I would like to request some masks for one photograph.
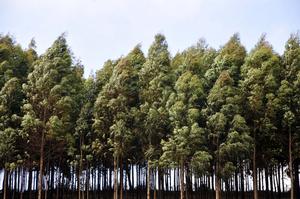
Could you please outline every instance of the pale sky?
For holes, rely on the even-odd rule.
[[[61,33],[67,32],[67,40],[75,56],[82,61],[85,67],[85,76],[100,68],[107,59],[115,59],[128,53],[136,44],[141,43],[145,54],[156,33],[162,33],[166,36],[172,55],[196,43],[199,38],[205,38],[212,47],[218,48],[226,42],[233,33],[239,32],[243,43],[249,51],[255,44],[262,33],[266,33],[268,39],[278,53],[282,53],[284,45],[290,34],[300,30],[300,0],[295,0],[0,0],[0,33],[5,34],[10,33],[25,49],[33,36],[37,44],[37,50],[39,54],[43,53]]]

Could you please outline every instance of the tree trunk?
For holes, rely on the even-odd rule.
[[[184,183],[184,163],[182,160],[180,163],[180,199],[184,199],[184,188],[185,190]]]
[[[218,137],[217,144],[217,153],[216,162],[215,177],[215,181],[216,185],[215,189],[216,195],[216,199],[221,199],[221,179],[219,178],[220,168],[219,153],[219,139]]]
[[[300,197],[299,194],[300,194],[299,191],[300,193],[299,186],[299,159],[296,161],[294,161],[294,170],[295,174],[294,177],[294,186],[295,194],[295,198],[299,198]]]
[[[123,199],[123,164],[122,159],[121,157],[119,163],[120,167],[119,165],[120,171],[120,199]]]
[[[38,182],[38,199],[42,199],[42,191],[43,175],[44,159],[44,153],[45,137],[45,133],[43,129],[42,134],[42,136],[40,150],[40,162]]]
[[[87,162],[86,171],[86,181],[85,185],[86,189],[86,199],[89,199],[89,189],[90,185],[89,187],[90,175],[89,165]]]
[[[81,170],[79,165],[78,172],[77,183],[78,195],[78,199],[81,199],[80,183],[80,180]]]
[[[151,160],[148,160],[147,165],[148,163],[147,168],[147,199],[150,199],[151,195],[150,194],[150,165],[149,161]]]
[[[117,185],[118,181],[118,173],[117,162],[117,158],[118,157],[114,156],[114,199],[118,199],[118,183]]]
[[[83,165],[83,155],[82,144],[83,140],[81,135],[80,142],[80,160],[79,164],[78,177],[77,182],[78,180],[78,199],[81,199],[81,195],[80,182],[80,178],[82,173]]]
[[[265,182],[266,188],[265,195],[265,199],[269,199],[269,179],[268,166],[265,168]]]
[[[241,180],[240,178],[241,182],[241,199],[245,199],[244,189],[245,191],[244,186],[244,169],[242,164],[241,168],[240,173],[241,171]]]
[[[216,186],[215,184],[216,199],[221,199],[221,179],[219,177],[219,165],[218,160],[216,164],[215,180]]]
[[[31,165],[31,160],[28,161],[30,161],[29,170],[28,183],[28,187],[29,199],[31,199],[31,195],[32,191],[31,187],[32,185],[32,165],[31,167],[32,163]]]
[[[157,168],[155,168],[154,171],[154,190],[153,199],[157,199],[157,195],[156,184],[156,174]]]
[[[21,174],[21,183],[20,187],[21,185],[20,190],[20,199],[23,199],[23,193],[24,187],[25,175],[25,171],[24,167],[22,167]]]
[[[162,189],[163,185],[163,177],[162,173],[163,175],[162,168],[158,168],[158,199],[161,199],[162,198],[162,194],[163,188]],[[174,178],[175,180],[175,175]],[[175,182],[174,185],[175,187]]]
[[[277,187],[278,191],[278,199],[281,199],[281,190],[280,183],[281,179],[280,174],[280,164],[278,164],[277,169],[278,178],[277,183],[277,185],[278,189]]]
[[[7,194],[8,196],[7,191],[7,185],[8,177],[8,173],[7,169],[4,169],[4,173],[3,186],[3,199],[7,199]]]
[[[186,171],[185,169],[186,173],[185,171],[186,175],[186,182],[185,189],[186,199],[192,199],[192,194],[193,190],[191,189],[193,189],[192,178],[190,169],[188,164],[186,164]],[[171,179],[170,180],[171,182]]]
[[[235,181],[234,179],[235,185],[235,198],[238,199],[239,192],[238,185],[239,185],[238,180],[238,167],[235,172]]]
[[[293,167],[292,149],[292,137],[291,126],[289,126],[289,164],[290,180],[291,187],[290,192],[290,198],[293,199],[294,199],[294,182]]]
[[[256,142],[255,144],[256,138],[256,132],[254,132],[254,145],[253,160],[253,189],[254,199],[258,199],[257,183],[257,174],[256,159]]]
[[[269,171],[270,181],[270,185],[271,199],[274,199],[274,185],[273,187],[274,183],[273,185],[274,181],[273,176],[273,167],[270,167],[270,173]]]

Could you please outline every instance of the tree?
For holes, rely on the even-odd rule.
[[[107,137],[104,144],[108,146],[109,151],[111,151],[113,156],[114,174],[114,199],[123,198],[123,158],[125,158],[133,138],[133,126],[131,126],[134,120],[133,111],[138,105],[139,100],[138,95],[138,71],[144,60],[143,54],[139,46],[136,46],[128,55],[127,57],[121,59],[113,69],[112,74],[108,82],[100,93],[95,104],[95,120],[94,127],[103,137]],[[120,194],[118,194],[118,167],[120,170]],[[109,119],[104,116],[110,115]]]
[[[5,168],[4,179],[4,193],[3,198],[7,198],[7,178],[9,171],[10,171],[16,168],[17,164],[21,162],[23,154],[21,148],[16,144],[18,139],[22,137],[19,127],[20,127],[20,116],[19,118],[20,110],[20,106],[22,102],[23,96],[22,90],[20,82],[17,78],[12,78],[7,81],[3,87],[0,92],[0,124],[1,122],[0,131],[1,136],[0,143],[0,162],[1,168]]]
[[[96,74],[84,80],[82,63],[74,58],[66,42],[64,35],[60,36],[46,52],[39,57],[35,51],[36,42],[32,39],[27,49],[23,49],[10,35],[0,35],[0,168],[3,184],[0,196],[6,198],[33,198],[32,193],[37,190],[38,198],[63,198],[67,197],[90,198],[100,197],[117,199],[128,198],[171,198],[180,193],[180,198],[203,198],[211,197],[215,189],[216,198],[226,197],[245,198],[245,191],[249,192],[253,188],[254,198],[282,198],[281,192],[291,192],[290,198],[299,198],[300,135],[299,130],[300,112],[300,40],[298,34],[292,34],[286,44],[284,54],[280,57],[262,35],[256,46],[248,54],[240,41],[238,34],[234,34],[225,45],[217,51],[209,47],[203,39],[171,58],[165,37],[159,33],[150,47],[146,59],[139,44],[127,55],[115,60],[108,60]],[[286,184],[285,175],[290,176],[290,183]],[[290,184],[291,190],[285,188]]]
[[[297,148],[296,139],[299,133],[297,131],[297,125],[296,121],[299,121],[300,116],[299,111],[300,100],[299,91],[300,63],[300,41],[298,35],[295,34],[290,37],[285,46],[285,50],[283,56],[283,62],[285,71],[284,78],[281,82],[280,88],[278,90],[278,108],[280,119],[283,123],[282,126],[285,127],[281,130],[289,135],[283,137],[288,137],[288,163],[289,173],[291,185],[291,198],[297,198],[299,193],[294,189],[299,190],[299,182],[295,182],[295,175],[299,174],[295,172],[298,170],[298,165],[293,166],[295,159],[300,157],[297,156],[299,149]],[[286,139],[283,140],[286,142]]]
[[[271,143],[272,135],[269,133],[273,133],[276,128],[273,117],[274,107],[274,101],[276,92],[279,87],[281,76],[281,72],[282,70],[279,56],[273,52],[272,46],[265,40],[265,36],[262,36],[254,48],[247,57],[244,64],[241,69],[242,80],[241,84],[241,88],[244,104],[243,108],[247,123],[251,130],[253,141],[254,139],[253,156],[252,160],[253,162],[252,172],[253,170],[253,180],[254,198],[258,199],[257,184],[257,164],[256,162],[258,154],[262,155],[266,149],[263,149],[265,144]],[[259,147],[262,151],[257,152]]]
[[[0,167],[5,169],[4,176],[4,198],[8,197],[7,192],[7,179],[9,172],[15,169],[16,167],[24,162],[25,155],[22,145],[16,143],[22,139],[22,134],[20,130],[20,125],[21,107],[24,96],[21,85],[26,81],[27,74],[34,57],[30,60],[27,55],[34,54],[35,52],[32,48],[30,53],[22,49],[19,45],[15,43],[12,37],[8,35],[4,36],[0,35],[0,110],[0,125],[1,139],[0,143],[1,147]]]
[[[81,83],[82,67],[74,64],[72,56],[65,39],[64,35],[61,35],[46,52],[34,64],[33,70],[28,76],[28,82],[23,86],[27,97],[26,102],[23,107],[25,113],[23,118],[22,125],[23,129],[29,136],[29,142],[34,143],[34,139],[38,139],[40,149],[39,162],[38,198],[41,199],[42,196],[45,154],[45,147],[47,140],[52,139],[61,142],[67,143],[71,133],[75,126],[73,122],[79,110],[77,106],[77,93]]]
[[[161,154],[161,140],[165,139],[166,135],[169,131],[168,111],[167,111],[165,106],[169,96],[172,91],[172,83],[173,81],[170,64],[170,55],[168,51],[168,46],[165,38],[162,34],[157,34],[154,41],[149,49],[146,61],[140,71],[139,75],[141,88],[140,93],[141,104],[140,106],[142,126],[142,132],[145,133],[143,142],[144,148],[144,152],[147,162],[147,199],[150,199],[150,189],[151,167],[158,166],[157,162]]]
[[[204,74],[210,63],[212,63],[215,53],[213,49],[208,47],[204,40],[200,40],[196,45],[189,48],[180,54],[177,54],[176,62],[172,61],[173,70],[178,77],[175,83],[174,90],[169,97],[167,104],[172,130],[172,134],[168,135],[168,139],[166,141],[162,140],[162,145],[163,153],[160,159],[163,165],[167,166],[171,165],[180,167],[180,172],[181,198],[184,198],[184,190],[191,191],[189,186],[187,190],[184,185],[184,176],[191,175],[188,173],[185,175],[185,170],[189,170],[189,167],[204,173],[205,167],[201,167],[200,165],[208,165],[212,157],[208,154],[205,146],[207,137],[202,127],[200,127],[199,122],[201,117],[201,110],[204,106],[205,102],[205,93],[203,84],[204,80]],[[188,187],[190,182],[187,179]]]
[[[209,93],[207,100],[208,106],[206,111],[208,116],[207,124],[207,128],[209,132],[209,136],[213,147],[211,148],[212,154],[215,158],[215,165],[216,199],[221,199],[221,178],[225,179],[229,177],[233,174],[237,167],[236,162],[237,158],[244,159],[247,157],[246,155],[249,151],[251,144],[251,140],[248,128],[244,119],[241,115],[241,111],[239,106],[240,102],[239,89],[234,85],[234,81],[230,76],[228,71],[223,71],[220,75],[215,84]]]
[[[181,193],[179,198],[184,199],[184,177],[185,165],[190,163],[194,155],[196,156],[200,154],[202,156],[197,158],[197,162],[201,159],[206,161],[210,159],[211,156],[207,153],[205,153],[205,148],[203,146],[205,142],[205,137],[204,130],[200,128],[198,122],[200,115],[201,101],[204,101],[204,95],[202,83],[198,76],[193,74],[188,70],[180,76],[176,82],[175,87],[175,91],[171,94],[168,102],[170,119],[173,127],[173,132],[170,136],[167,141],[162,140],[162,145],[163,153],[161,157],[162,162],[167,165],[171,165],[170,163],[180,166],[180,187]]]
[[[74,156],[73,164],[77,165],[78,171],[78,198],[80,199],[82,195],[81,192],[81,183],[80,179],[82,172],[84,163],[86,163],[86,169],[88,169],[88,161],[92,159],[92,146],[93,138],[95,137],[92,126],[93,125],[94,103],[96,99],[96,93],[97,89],[94,77],[91,76],[84,81],[84,85],[82,97],[82,104],[79,116],[76,122],[75,135],[74,133],[75,144],[72,151],[74,151],[73,158]],[[87,193],[89,191],[87,188]]]

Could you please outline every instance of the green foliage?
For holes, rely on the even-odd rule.
[[[94,142],[92,146],[98,146],[98,153],[103,153],[106,157],[106,153],[112,154],[116,157],[125,157],[130,150],[130,146],[132,145],[135,129],[133,124],[135,115],[134,112],[139,103],[139,86],[138,72],[145,60],[142,51],[140,50],[140,46],[136,46],[125,58],[121,58],[113,68],[111,75],[108,81],[100,92],[95,103],[95,108],[94,117],[95,115],[94,127],[99,139]]]
[[[241,84],[242,94],[244,103],[244,114],[247,122],[251,130],[252,136],[254,139],[254,145],[258,152],[259,156],[258,158],[262,157],[266,161],[261,161],[261,166],[267,165],[278,151],[274,150],[278,142],[276,134],[278,125],[276,111],[277,102],[276,101],[276,93],[279,88],[283,72],[280,57],[274,53],[271,45],[265,40],[265,36],[262,36],[254,48],[247,57],[245,63],[242,67],[241,73],[243,77]]]
[[[241,115],[241,106],[239,87],[234,86],[234,82],[228,71],[223,71],[220,75],[212,89],[211,89],[207,99],[208,106],[206,111],[207,115],[207,128],[212,145],[210,149],[215,158],[216,164],[218,164],[219,171],[216,171],[218,176],[225,178],[230,177],[236,169],[236,163],[240,161],[244,160],[248,157],[251,146],[251,136],[250,138],[248,127],[245,120]]]
[[[5,35],[7,36],[0,36],[0,106],[0,140],[0,168],[6,167],[8,169],[13,169],[16,165],[21,163],[22,156],[24,156],[24,152],[21,144],[17,142],[17,141],[25,137],[20,130],[21,116],[21,107],[23,103],[24,95],[22,89],[22,85],[26,80],[28,71],[31,63],[34,59],[29,60],[27,56],[27,52],[14,42],[11,36]],[[33,49],[31,53],[34,53]]]
[[[22,86],[26,94],[26,102],[23,106],[24,116],[22,122],[22,126],[24,133],[28,135],[28,150],[33,157],[36,152],[30,150],[37,145],[38,147],[41,143],[40,139],[41,133],[44,133],[46,137],[46,143],[49,141],[64,143],[62,148],[58,147],[54,150],[50,150],[60,154],[60,150],[66,150],[69,144],[73,142],[73,134],[75,127],[75,122],[79,113],[81,104],[80,101],[80,95],[82,87],[82,76],[83,72],[81,64],[74,63],[71,53],[67,45],[67,44],[63,34],[52,45],[33,65],[33,70],[28,76],[28,82]]]
[[[145,134],[140,136],[144,145],[144,153],[147,160],[157,161],[160,157],[161,149],[160,143],[161,139],[165,139],[165,137],[168,132],[168,113],[166,109],[166,104],[169,96],[172,91],[173,78],[170,63],[170,55],[168,51],[168,46],[164,36],[160,34],[155,36],[155,40],[149,49],[147,58],[143,66],[139,72],[140,86],[140,98],[141,102],[140,109],[140,115],[142,123],[140,126],[141,132],[145,132]]]
[[[236,32],[229,40],[219,51],[217,56],[214,61],[213,65],[210,69],[206,71],[205,76],[206,77],[209,88],[211,88],[216,80],[217,80],[219,76],[222,71],[227,70],[229,73],[235,84],[236,86],[240,77],[240,69],[244,62],[244,60],[246,56],[246,52],[245,47],[241,44],[240,39],[238,34]]]
[[[74,185],[73,179],[75,172],[81,184],[89,173],[108,177],[107,168],[124,169],[127,179],[132,179],[132,171],[141,172],[146,162],[160,177],[154,180],[160,183],[164,176],[164,168],[179,168],[180,174],[187,178],[180,181],[191,185],[191,176],[202,177],[215,176],[218,183],[221,178],[227,187],[233,175],[254,173],[255,167],[266,169],[278,166],[283,168],[287,162],[298,164],[300,148],[300,42],[299,35],[293,34],[286,43],[284,54],[280,56],[274,52],[272,47],[263,36],[248,54],[242,44],[238,34],[234,34],[225,45],[217,51],[210,47],[202,40],[171,58],[165,36],[157,33],[145,58],[140,45],[135,46],[127,55],[116,60],[108,60],[94,76],[84,79],[82,63],[75,60],[62,34],[45,53],[39,56],[35,51],[35,40],[31,41],[27,49],[22,49],[10,35],[0,36],[0,170],[13,171],[20,167],[35,170],[39,165],[38,160],[45,160],[39,172],[45,172],[46,177],[52,173],[63,172],[65,184],[54,186]],[[254,165],[249,167],[251,160]]]

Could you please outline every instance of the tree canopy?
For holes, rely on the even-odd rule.
[[[23,48],[9,35],[0,35],[0,178],[3,182],[1,186],[0,197],[6,198],[111,198],[117,199],[130,198],[178,198],[182,199],[197,198],[255,198],[299,198],[300,130],[300,42],[299,34],[292,34],[287,41],[282,56],[275,51],[263,34],[254,47],[248,52],[241,42],[239,34],[235,33],[219,50],[209,46],[204,39],[173,56],[169,51],[167,40],[163,34],[156,34],[147,54],[143,52],[140,44],[136,45],[129,53],[114,60],[107,60],[98,72],[84,78],[84,66],[74,57],[64,34],[60,35],[44,54],[38,55],[35,50],[37,44],[32,39],[27,48]]]

